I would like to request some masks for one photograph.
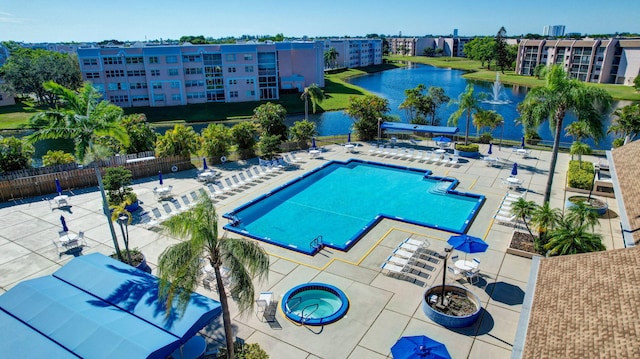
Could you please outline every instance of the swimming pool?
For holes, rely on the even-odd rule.
[[[465,233],[485,199],[482,195],[459,192],[452,189],[459,183],[456,179],[431,176],[431,172],[419,169],[352,159],[346,162],[332,161],[239,207],[223,216],[231,221],[224,229],[243,235],[311,255],[316,253],[323,246],[346,251],[374,225],[382,219],[387,218],[456,233]]]
[[[346,313],[349,307],[349,301],[345,294],[337,287],[322,283],[306,283],[295,287],[289,290],[283,297],[281,303],[282,309],[287,318],[301,324],[318,326],[332,323],[343,317]]]

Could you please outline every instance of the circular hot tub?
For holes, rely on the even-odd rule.
[[[318,326],[332,323],[338,320],[344,316],[348,310],[349,306],[349,301],[345,294],[339,289],[333,286],[322,283],[307,283],[295,287],[289,290],[282,298],[281,305],[283,312],[287,318],[295,322],[306,325]]]

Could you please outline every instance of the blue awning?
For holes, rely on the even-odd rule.
[[[384,122],[380,125],[382,129],[402,131],[423,132],[438,134],[446,134],[451,135],[455,134],[460,130],[456,127],[438,126],[419,125],[414,124],[395,122]]]
[[[0,351],[8,357],[41,357],[36,353],[45,352],[54,353],[61,352],[60,356],[52,354],[46,356],[57,357],[75,357],[108,358],[126,357],[147,358],[165,358],[202,328],[219,315],[221,311],[219,303],[200,294],[194,294],[184,316],[173,313],[165,318],[163,304],[157,299],[157,278],[98,253],[75,258],[53,275],[24,281],[0,296],[0,308],[5,315],[0,315],[0,328],[6,328],[5,333],[19,333],[20,337],[0,336]]]

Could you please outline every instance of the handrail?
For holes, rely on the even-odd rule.
[[[322,241],[323,237],[322,235],[319,235],[313,239],[310,243],[310,247],[313,248],[319,248],[323,246],[323,245]]]
[[[301,316],[301,322],[303,323],[314,313],[319,309],[319,305],[318,303],[314,303],[309,305],[302,310],[301,313],[300,318]],[[307,308],[313,307],[313,306],[317,307],[310,313],[306,316],[305,317],[304,313]]]
[[[292,312],[292,310],[289,304],[289,303],[293,300],[289,299],[286,304],[287,311],[288,313]],[[301,304],[302,300],[302,297],[295,297],[291,299],[298,300]]]

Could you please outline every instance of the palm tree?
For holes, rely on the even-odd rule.
[[[481,128],[487,127],[493,130],[504,121],[503,117],[494,110],[481,110],[472,115],[474,127],[475,125],[477,129],[477,136],[481,136],[480,132]]]
[[[305,101],[305,120],[309,121],[308,120],[308,100],[311,99],[313,113],[316,114],[316,105],[324,100],[325,96],[321,88],[317,84],[313,83],[307,87],[305,87],[303,92],[300,98]]]
[[[465,145],[468,145],[469,133],[469,127],[470,125],[472,112],[477,111],[481,111],[480,102],[487,95],[483,93],[476,96],[474,94],[474,86],[470,84],[466,86],[465,92],[461,93],[457,99],[449,102],[450,105],[458,105],[458,109],[451,115],[448,121],[450,125],[457,125],[459,118],[466,112]]]
[[[585,226],[577,226],[570,220],[563,219],[559,222],[558,227],[550,232],[550,241],[543,247],[549,251],[549,255],[563,255],[601,251],[607,250],[606,249],[599,234],[591,233],[586,230]]]
[[[640,133],[640,104],[633,104],[617,109],[614,113],[614,117],[610,126],[608,132],[612,132],[622,136],[624,139],[624,145],[634,140]]]
[[[597,140],[603,137],[603,117],[612,102],[612,98],[605,90],[587,85],[575,79],[571,79],[561,66],[553,66],[547,74],[545,86],[533,88],[527,94],[524,101],[518,108],[521,114],[521,120],[527,128],[537,128],[541,123],[548,121],[555,134],[549,173],[544,196],[544,202],[548,202],[550,198],[554,173],[556,167],[563,121],[567,111],[573,111],[580,119],[586,123],[593,138]]]
[[[528,224],[528,218],[530,218],[536,209],[536,205],[534,201],[528,201],[523,198],[518,198],[518,200],[513,203],[511,211],[513,215],[521,219],[524,223],[526,228],[531,236],[531,237],[535,237],[534,236]]]
[[[333,67],[336,67],[335,62],[338,56],[339,56],[339,53],[333,46],[326,51],[324,53],[324,59],[326,64],[328,65],[332,63],[333,63]]]
[[[131,223],[132,219],[132,214],[126,210],[125,206],[131,203],[123,202],[118,204],[112,205],[109,208],[112,210],[111,215],[111,221],[121,223],[118,221],[127,220],[127,225]],[[129,240],[128,233],[125,233],[124,227],[121,225],[121,229],[124,245],[125,243],[125,251],[127,255],[127,264],[132,264],[131,253],[129,249]],[[119,247],[115,249],[119,259],[123,260],[122,259]]]
[[[186,240],[166,249],[159,257],[158,274],[160,278],[159,291],[161,297],[167,301],[166,306],[167,313],[171,308],[174,296],[178,294],[178,307],[181,311],[185,310],[192,292],[196,289],[202,258],[212,266],[216,279],[216,284],[222,309],[227,351],[227,358],[234,358],[233,335],[227,293],[221,273],[222,268],[228,269],[231,279],[230,289],[231,296],[236,300],[241,313],[251,309],[255,296],[252,278],[256,276],[259,281],[266,279],[269,266],[269,257],[260,245],[250,240],[224,237],[218,238],[218,218],[212,200],[205,195],[192,210],[175,215],[163,223],[166,231],[170,234]]]
[[[570,149],[570,153],[573,157],[574,154],[578,156],[578,159],[579,163],[581,169],[582,167],[582,155],[590,154],[592,152],[591,147],[587,144],[582,142],[576,141],[574,141],[571,146]]]
[[[598,214],[588,205],[587,201],[579,201],[574,204],[574,206],[570,207],[565,217],[566,220],[572,223],[576,226],[583,226],[590,227],[593,231],[596,225],[599,225]]]
[[[546,202],[541,205],[536,207],[531,215],[531,223],[536,226],[539,238],[536,247],[537,250],[541,249],[547,242],[546,238],[549,231],[553,230],[562,217],[560,210],[557,208],[551,208],[549,202]]]
[[[105,150],[96,141],[103,137],[109,136],[127,146],[130,140],[125,128],[120,123],[123,112],[121,108],[106,101],[99,101],[101,95],[90,83],[86,83],[78,92],[68,89],[54,82],[49,81],[43,85],[45,89],[56,95],[61,103],[61,107],[38,112],[30,119],[30,123],[35,125],[38,130],[28,137],[31,142],[46,139],[68,139],[74,141],[75,149],[75,157],[82,163],[89,162],[87,156],[97,154]]]
[[[568,136],[572,136],[574,139],[574,141],[580,142],[584,138],[590,137],[589,129],[586,123],[582,121],[576,121],[566,126],[565,131]]]

